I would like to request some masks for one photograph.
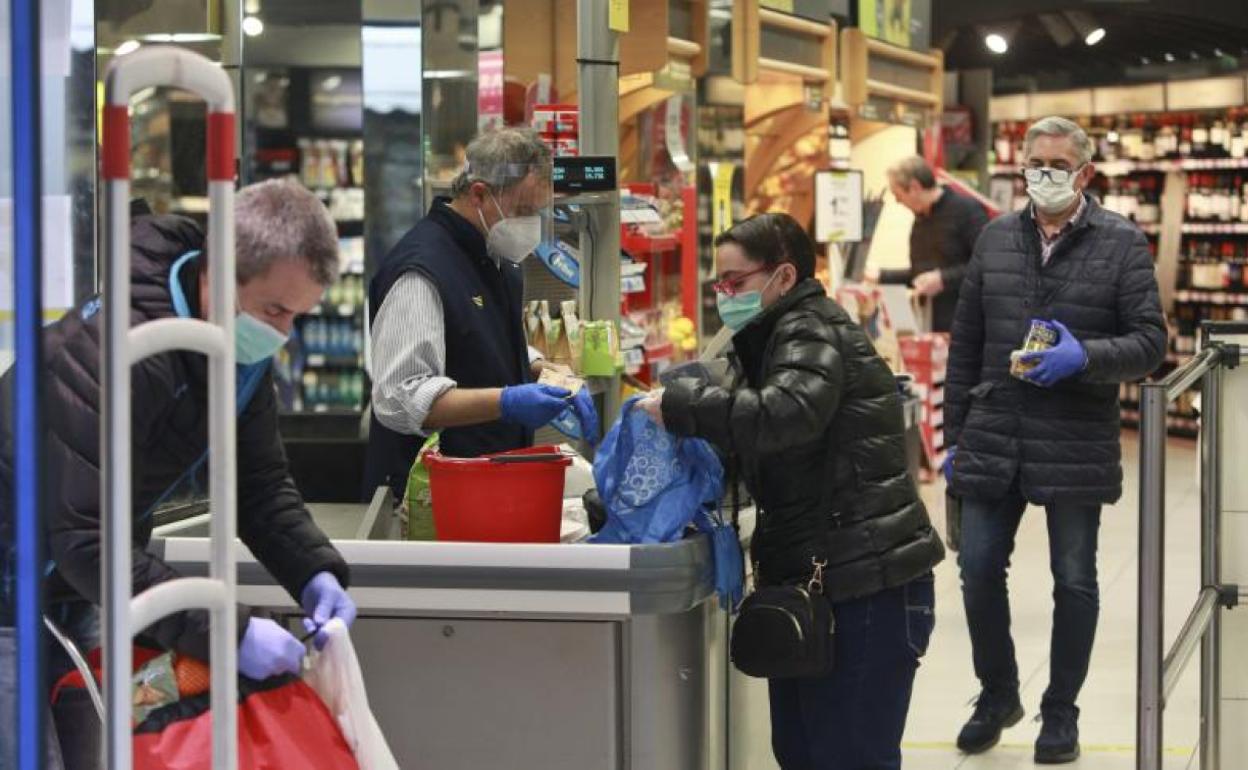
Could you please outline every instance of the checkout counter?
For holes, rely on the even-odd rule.
[[[767,683],[740,675],[727,659],[729,620],[714,596],[710,545],[704,535],[659,545],[507,544],[396,540],[399,529],[392,499],[384,488],[367,504],[308,504],[314,518],[351,564],[351,594],[360,611],[352,633],[373,711],[401,767],[464,770],[487,768],[562,770],[758,770],[777,767],[771,754]],[[206,513],[156,528],[150,549],[185,575],[207,575],[208,547]],[[238,542],[239,601],[286,618],[293,630],[303,613]],[[744,548],[754,528],[754,510],[747,507],[740,517]],[[917,400],[911,398],[905,408],[908,433],[916,432]],[[565,520],[565,541],[584,538],[584,527]],[[564,497],[580,499],[571,479]]]
[[[729,682],[738,677],[727,657],[728,618],[715,600],[709,542],[701,535],[671,544],[626,546],[578,543],[506,544],[395,541],[391,500],[382,492],[368,505],[310,505],[313,515],[352,566],[351,594],[360,611],[352,632],[374,713],[401,767],[472,770],[488,767],[554,770],[623,769],[721,770],[749,766],[741,752],[770,757],[766,683],[743,683],[751,695],[747,732],[729,729],[729,712],[747,713],[730,705]],[[150,548],[185,575],[207,574],[207,522],[198,517],[159,528]],[[289,618],[293,627],[301,612],[240,543],[238,547],[239,601]],[[763,740],[751,749],[734,745],[751,733]]]

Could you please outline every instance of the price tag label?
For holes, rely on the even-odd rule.
[[[626,33],[630,31],[629,8],[629,0],[608,0],[609,4],[609,28],[614,31],[622,33]]]

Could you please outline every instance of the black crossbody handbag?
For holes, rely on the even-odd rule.
[[[827,559],[811,556],[811,576],[806,583],[757,587],[740,605],[730,638],[730,656],[734,665],[747,676],[762,678],[810,678],[826,676],[832,671],[834,660],[834,621],[831,606],[823,594],[823,571],[828,563]],[[819,535],[823,552],[828,541],[828,525],[825,504],[819,508]],[[733,491],[734,524],[739,512],[738,491],[734,482]],[[757,582],[759,570],[755,562],[754,573]]]

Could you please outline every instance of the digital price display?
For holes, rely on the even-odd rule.
[[[553,159],[553,185],[555,193],[609,192],[617,189],[616,158],[609,156],[582,156],[580,157],[557,157]]]

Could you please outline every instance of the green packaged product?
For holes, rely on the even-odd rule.
[[[402,504],[407,516],[407,539],[414,541],[431,541],[437,539],[433,518],[431,494],[428,469],[422,462],[426,453],[439,447],[439,433],[432,433],[419,452],[410,470],[404,499]]]
[[[173,664],[173,653],[166,653],[149,661],[136,671],[132,678],[132,717],[135,724],[141,723],[154,711],[179,700],[179,690]]]

